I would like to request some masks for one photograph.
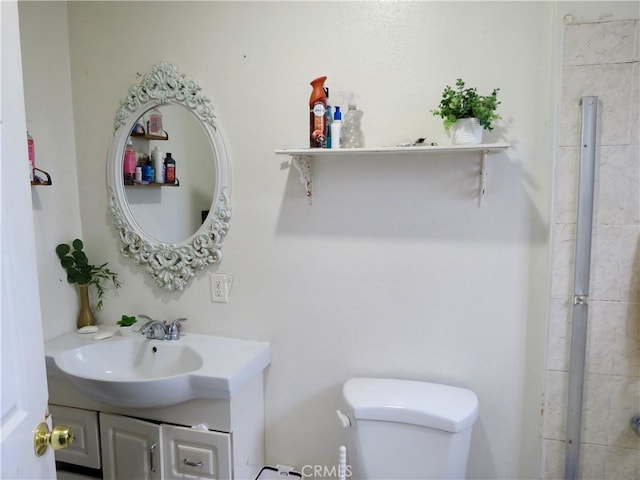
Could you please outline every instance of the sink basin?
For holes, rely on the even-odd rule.
[[[59,368],[67,374],[88,379],[105,380],[116,382],[124,382],[154,380],[170,377],[192,372],[202,367],[203,361],[201,355],[187,345],[176,342],[167,342],[159,345],[144,341],[140,339],[128,339],[118,342],[96,343],[82,346],[61,352],[55,360]]]
[[[45,343],[45,353],[49,375],[61,374],[86,394],[108,405],[130,407],[159,407],[172,405],[196,398],[223,399],[231,398],[269,365],[271,356],[269,343],[240,339],[194,334],[185,334],[177,341],[150,340],[141,335],[124,337],[118,336],[94,342],[93,336],[71,333]]]

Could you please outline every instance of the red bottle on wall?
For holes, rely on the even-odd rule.
[[[30,175],[30,181],[33,181],[35,177],[35,143],[32,137],[27,130],[27,137],[28,155]]]
[[[310,83],[312,87],[312,91],[309,102],[310,114],[310,148],[322,148],[326,147],[326,108],[327,100],[324,87],[324,83],[327,77],[323,76],[315,79]]]

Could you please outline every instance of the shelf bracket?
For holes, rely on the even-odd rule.
[[[479,176],[478,202],[478,208],[482,207],[482,203],[485,192],[485,187],[487,174],[486,169],[486,162],[489,151],[484,149],[481,153],[481,160]]]
[[[36,185],[48,185],[46,186],[52,185],[52,181],[51,177],[49,173],[41,169],[35,167],[33,168],[34,172],[34,178],[31,182],[31,185],[35,186]],[[46,176],[46,180],[36,175],[35,176],[35,171],[39,172],[45,175]]]
[[[303,185],[304,186],[309,203],[309,205],[312,205],[312,188],[313,186],[312,181],[311,158],[310,156],[298,155],[292,155],[292,160],[293,164],[296,168],[300,174],[300,180]]]

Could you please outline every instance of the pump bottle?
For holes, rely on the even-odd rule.
[[[334,149],[341,149],[342,125],[342,117],[340,107],[336,105],[333,121],[331,124],[331,135],[332,139],[331,148]]]

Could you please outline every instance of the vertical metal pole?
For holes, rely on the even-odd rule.
[[[576,236],[574,282],[573,311],[571,335],[567,414],[565,454],[565,480],[578,480],[578,473],[584,376],[585,367],[590,267],[594,193],[596,146],[597,96],[582,97],[582,126],[580,150],[580,158]]]

